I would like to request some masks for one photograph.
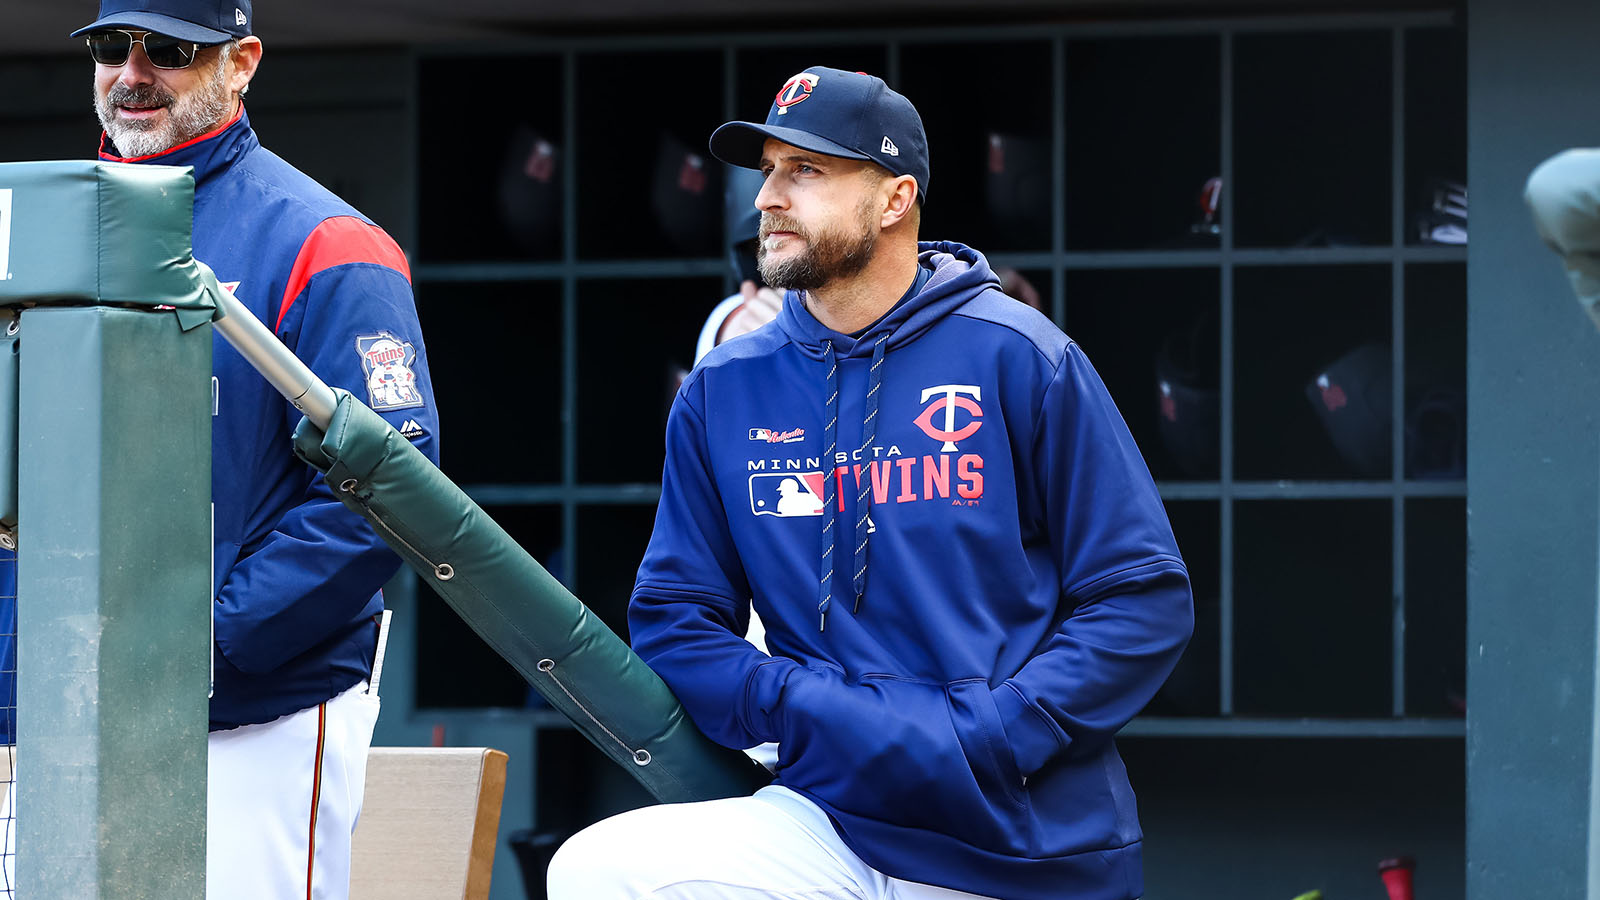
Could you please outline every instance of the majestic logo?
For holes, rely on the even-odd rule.
[[[793,443],[803,440],[804,434],[804,429],[798,428],[786,431],[780,431],[764,428],[750,428],[749,433],[749,440],[766,443]]]
[[[8,280],[12,277],[9,267],[12,225],[13,188],[0,189],[0,280]]]
[[[416,377],[412,369],[416,354],[413,344],[404,341],[387,332],[380,332],[376,334],[357,336],[356,345],[366,377],[369,407],[376,411],[421,407],[424,403],[416,384]]]
[[[757,516],[798,517],[820,516],[823,511],[823,472],[775,473],[755,473],[749,477],[749,490],[752,513]]]
[[[791,77],[776,96],[775,103],[778,107],[778,115],[787,115],[788,108],[807,99],[819,81],[819,76],[808,72],[804,72]]]
[[[882,141],[881,152],[891,156],[898,157],[900,153],[897,147],[888,136],[884,136]]]
[[[427,434],[426,430],[414,419],[408,418],[402,424],[399,429],[401,436],[409,440],[414,440],[422,437]]]
[[[941,452],[952,452],[957,450],[956,443],[972,436],[981,426],[982,410],[976,401],[981,400],[980,387],[975,385],[941,385],[924,389],[921,393],[921,402],[928,404],[913,422],[929,437],[942,442]],[[956,411],[959,407],[973,418],[958,430],[956,426]],[[944,412],[941,429],[933,424],[934,415],[940,410]],[[930,404],[930,398],[937,398]]]

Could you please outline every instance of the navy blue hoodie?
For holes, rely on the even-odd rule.
[[[629,619],[635,649],[669,684],[701,729],[730,748],[780,741],[778,782],[810,798],[829,814],[844,841],[868,864],[893,877],[1016,900],[1120,900],[1141,895],[1140,834],[1132,789],[1111,737],[1151,699],[1179,657],[1193,627],[1188,579],[1153,481],[1106,389],[1080,350],[1046,317],[1003,294],[982,255],[957,243],[923,243],[919,263],[934,272],[923,288],[856,339],[821,326],[792,291],[774,323],[713,350],[684,382],[668,420],[666,464],[655,529],[636,584]],[[752,603],[766,625],[771,658],[741,639]]]

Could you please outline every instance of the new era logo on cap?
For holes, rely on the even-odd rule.
[[[897,157],[900,155],[899,149],[891,140],[888,136],[884,136],[881,148],[881,152]]]
[[[235,8],[235,21],[238,26],[246,26],[248,21],[246,14],[241,9]]]

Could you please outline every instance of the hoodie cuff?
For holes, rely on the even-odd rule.
[[[991,694],[1005,729],[1007,740],[1021,775],[1025,778],[1031,777],[1048,763],[1050,759],[1066,748],[1052,724],[1023,698],[1018,690],[1007,681],[992,690]]]
[[[799,667],[797,663],[786,658],[775,658],[761,663],[753,669],[746,683],[744,717],[747,729],[757,738],[758,743],[780,742],[778,710],[788,674]]]

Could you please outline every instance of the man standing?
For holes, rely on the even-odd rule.
[[[778,741],[777,782],[752,797],[640,809],[593,825],[564,845],[549,869],[550,896],[557,899],[814,897],[1126,900],[1142,893],[1141,838],[1132,790],[1111,737],[1153,696],[1181,653],[1193,626],[1189,583],[1156,489],[1117,410],[1082,352],[1042,314],[1004,295],[982,254],[959,244],[916,240],[928,184],[927,143],[916,109],[874,76],[815,67],[788,79],[763,124],[729,122],[712,135],[711,151],[726,162],[762,171],[760,264],[765,281],[789,289],[776,322],[711,351],[683,383],[668,423],[666,464],[655,529],[633,593],[629,620],[635,649],[666,680],[702,731],[731,748]],[[748,597],[766,625],[770,657],[741,639],[749,609]],[[790,480],[818,502],[801,505],[781,493]],[[753,442],[755,428],[790,436],[777,444]]]
[[[366,758],[379,700],[366,689],[377,644],[382,585],[397,571],[399,560],[360,518],[346,510],[291,451],[291,432],[301,416],[219,335],[214,350],[213,444],[215,680],[208,747],[208,896],[215,898],[342,898],[348,894],[350,836],[362,801]],[[94,101],[103,128],[102,161],[194,167],[195,183],[193,249],[223,284],[324,380],[363,399],[436,461],[436,419],[428,368],[403,253],[377,225],[259,144],[241,102],[263,56],[248,0],[102,0],[99,19],[79,30],[95,62]]]

